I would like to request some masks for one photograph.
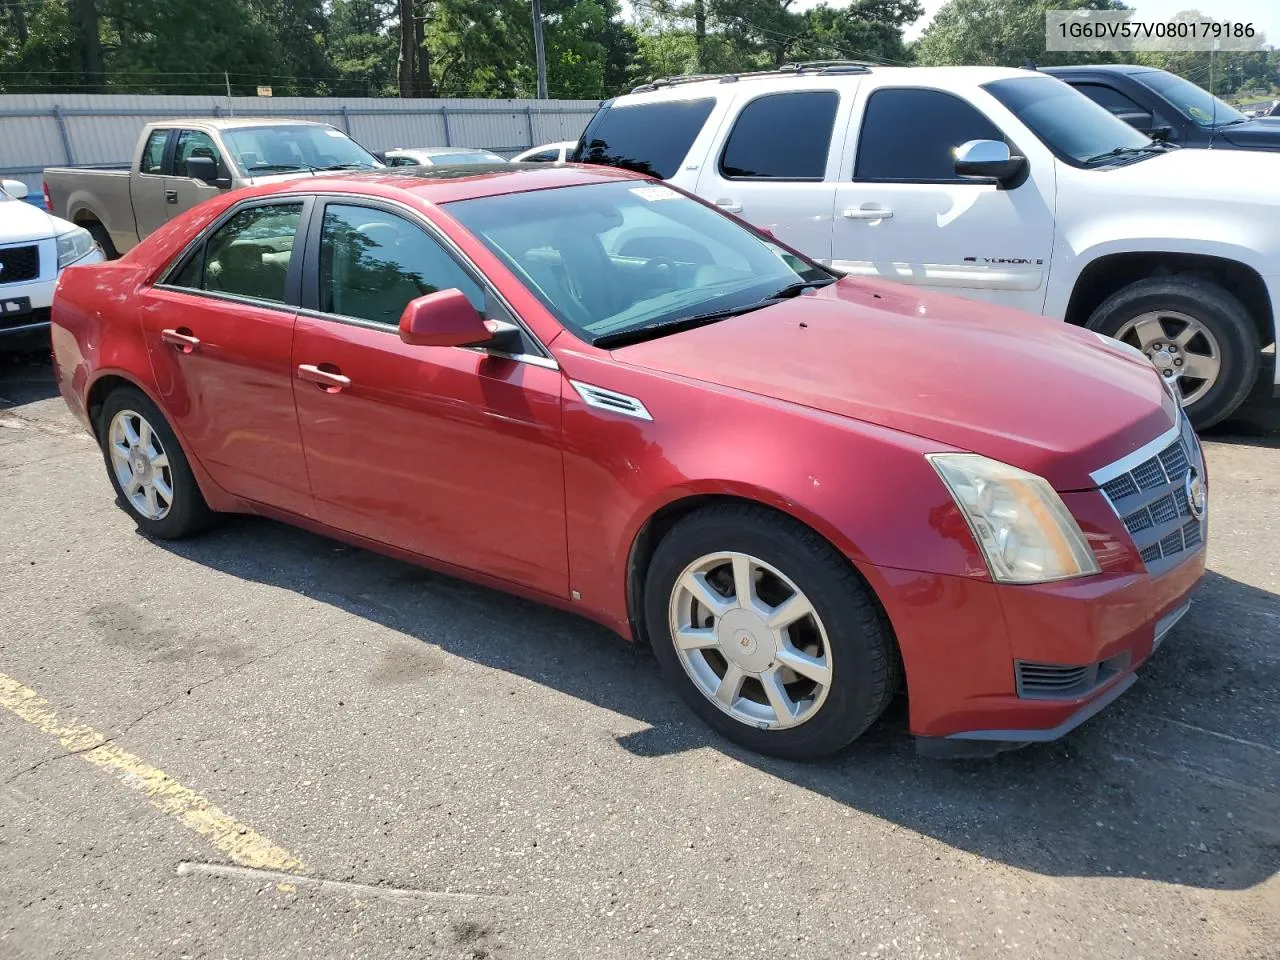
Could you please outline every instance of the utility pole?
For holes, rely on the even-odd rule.
[[[228,72],[224,70],[224,80],[226,87],[228,103],[228,109],[231,116],[234,117],[234,106],[232,100],[232,92]]]
[[[543,36],[543,29],[540,0],[532,0],[533,21],[537,79],[537,99],[548,99],[546,63]]]

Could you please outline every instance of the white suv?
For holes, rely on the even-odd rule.
[[[779,239],[847,274],[922,285],[1078,323],[1141,348],[1170,381],[1179,384],[1190,416],[1198,428],[1220,421],[1242,402],[1257,379],[1261,348],[1275,340],[1275,305],[1280,296],[1280,195],[1274,189],[1280,158],[1263,152],[1182,150],[1152,141],[1061,81],[1025,70],[980,67],[888,68],[845,62],[820,62],[757,74],[659,80],[603,104],[587,128],[572,160],[621,166],[658,176],[774,233]]]

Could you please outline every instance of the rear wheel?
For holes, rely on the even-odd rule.
[[[144,394],[134,388],[122,387],[110,392],[103,404],[99,421],[99,436],[110,480],[124,509],[131,515],[144,535],[160,539],[177,539],[203,530],[211,524],[215,516],[206,503],[175,435],[160,411]]]
[[[888,627],[868,588],[845,558],[817,534],[793,520],[746,504],[702,509],[679,522],[658,545],[646,576],[645,617],[654,652],[670,682],[699,716],[730,739],[759,752],[797,759],[813,758],[839,751],[872,724],[887,706],[898,686],[898,661]]]
[[[1192,277],[1171,276],[1144,279],[1120,290],[1102,303],[1088,320],[1087,327],[1141,349],[1165,379],[1178,383],[1188,416],[1198,430],[1225,419],[1244,401],[1257,379],[1261,347],[1256,326],[1240,300],[1214,282]]]

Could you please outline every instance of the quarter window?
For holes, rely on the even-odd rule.
[[[162,174],[165,147],[169,131],[165,129],[160,129],[152,132],[149,136],[143,151],[139,167],[140,173],[155,174]]]
[[[194,157],[201,157],[214,160],[219,174],[223,173],[223,166],[217,149],[211,137],[202,131],[194,130],[181,130],[178,135],[175,148],[174,169],[176,176],[187,176],[186,161]]]
[[[320,248],[320,309],[324,312],[396,327],[407,304],[418,297],[450,288],[460,289],[477,310],[484,310],[485,298],[481,288],[440,244],[419,227],[394,214],[368,207],[328,204],[323,218]]]
[[[831,91],[807,91],[763,96],[748,103],[741,111],[728,138],[721,159],[721,172],[726,178],[800,180],[823,180],[838,104],[838,95]]]
[[[1004,136],[990,121],[967,102],[945,92],[923,89],[882,89],[874,92],[868,100],[860,133],[854,175],[855,180],[882,181],[965,182],[954,173],[954,148],[972,140],[1004,141]]]
[[[288,272],[302,210],[301,202],[255,206],[241,210],[214,232],[204,246],[180,270],[171,283],[176,286],[198,289],[278,303],[285,303]]]
[[[575,157],[581,162],[615,166],[665,179],[677,172],[710,114],[715,102],[713,98],[645,103],[607,109],[587,131]]]

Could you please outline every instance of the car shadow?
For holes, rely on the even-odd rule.
[[[581,618],[258,518],[235,518],[203,538],[162,545],[178,555],[232,575],[284,588],[340,608],[481,665],[515,675],[639,721],[645,729],[616,739],[621,750],[648,757],[712,748],[793,785],[984,858],[1045,875],[1138,877],[1207,888],[1248,888],[1280,871],[1280,751],[1269,745],[1280,743],[1280,671],[1273,661],[1253,662],[1246,646],[1280,619],[1280,597],[1215,574],[1208,574],[1198,606],[1168,638],[1132,692],[1063,740],[979,761],[941,761],[918,758],[906,727],[906,699],[900,696],[883,719],[842,754],[825,762],[792,764],[740,750],[702,724],[663,682],[652,654]],[[379,668],[368,683],[395,683],[399,679]]]
[[[0,350],[0,409],[19,406],[55,397],[58,391],[53,377],[48,347],[39,350],[13,351]]]

